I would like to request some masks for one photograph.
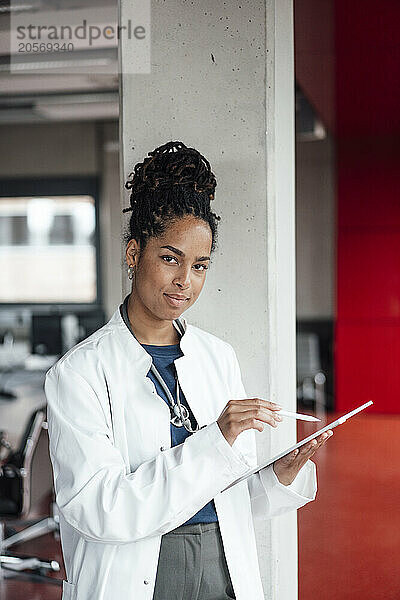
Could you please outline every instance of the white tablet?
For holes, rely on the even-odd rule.
[[[291,447],[283,451],[269,460],[269,461],[261,466],[258,466],[248,472],[233,482],[221,491],[224,491],[255,473],[266,467],[298,448],[299,448],[313,439],[317,437],[326,431],[330,430],[344,423],[344,422],[369,406],[374,402],[370,401],[348,413],[305,438]]]

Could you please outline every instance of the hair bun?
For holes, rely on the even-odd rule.
[[[130,222],[130,235],[144,243],[149,237],[159,235],[166,223],[173,217],[179,217],[190,214],[206,221],[211,227],[214,247],[216,236],[216,223],[220,218],[210,211],[210,201],[214,199],[215,188],[217,184],[216,179],[206,158],[195,149],[187,146],[182,141],[170,141],[149,152],[142,162],[136,164],[125,184],[125,188],[131,191],[130,196],[130,206],[123,209],[123,213],[132,211]]]
[[[216,180],[209,163],[196,149],[187,147],[182,141],[170,141],[150,152],[143,162],[137,164],[134,168],[134,172],[129,174],[130,179],[125,184],[125,188],[132,190],[131,200],[133,200],[142,193],[148,191],[152,192],[168,190],[177,185],[182,186],[187,186],[199,193],[207,193],[209,200],[213,200],[216,184]]]

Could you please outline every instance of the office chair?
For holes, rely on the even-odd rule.
[[[9,550],[13,545],[53,532],[59,537],[59,521],[57,508],[53,498],[51,505],[51,516],[33,523],[24,519],[28,514],[32,505],[44,498],[53,488],[52,471],[48,448],[48,442],[46,412],[47,407],[43,406],[33,412],[28,422],[18,450],[12,451],[9,444],[3,439],[1,446],[6,447],[8,451],[7,455],[0,463],[0,528],[6,531],[3,540],[0,532],[0,568],[10,571],[36,570],[43,575],[50,571],[59,571],[60,567],[57,561],[51,560],[47,561],[34,557],[22,557],[10,554]],[[9,535],[10,529],[6,524],[10,522],[20,525],[31,524],[23,530]]]
[[[317,416],[325,416],[326,408],[326,402],[325,387],[326,377],[321,367],[319,340],[318,335],[314,333],[298,333],[296,337],[297,355],[297,399],[306,404],[312,402],[314,405]]]

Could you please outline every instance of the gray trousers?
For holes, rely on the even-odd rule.
[[[183,525],[162,536],[160,552],[153,600],[227,600],[235,598],[223,548],[221,535],[218,523],[201,523],[192,525]]]

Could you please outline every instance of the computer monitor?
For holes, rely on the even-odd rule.
[[[33,314],[31,324],[31,335],[30,339],[31,343],[31,354],[48,355],[62,355],[63,351],[62,334],[61,320],[62,316],[60,314],[50,315],[43,315]]]

